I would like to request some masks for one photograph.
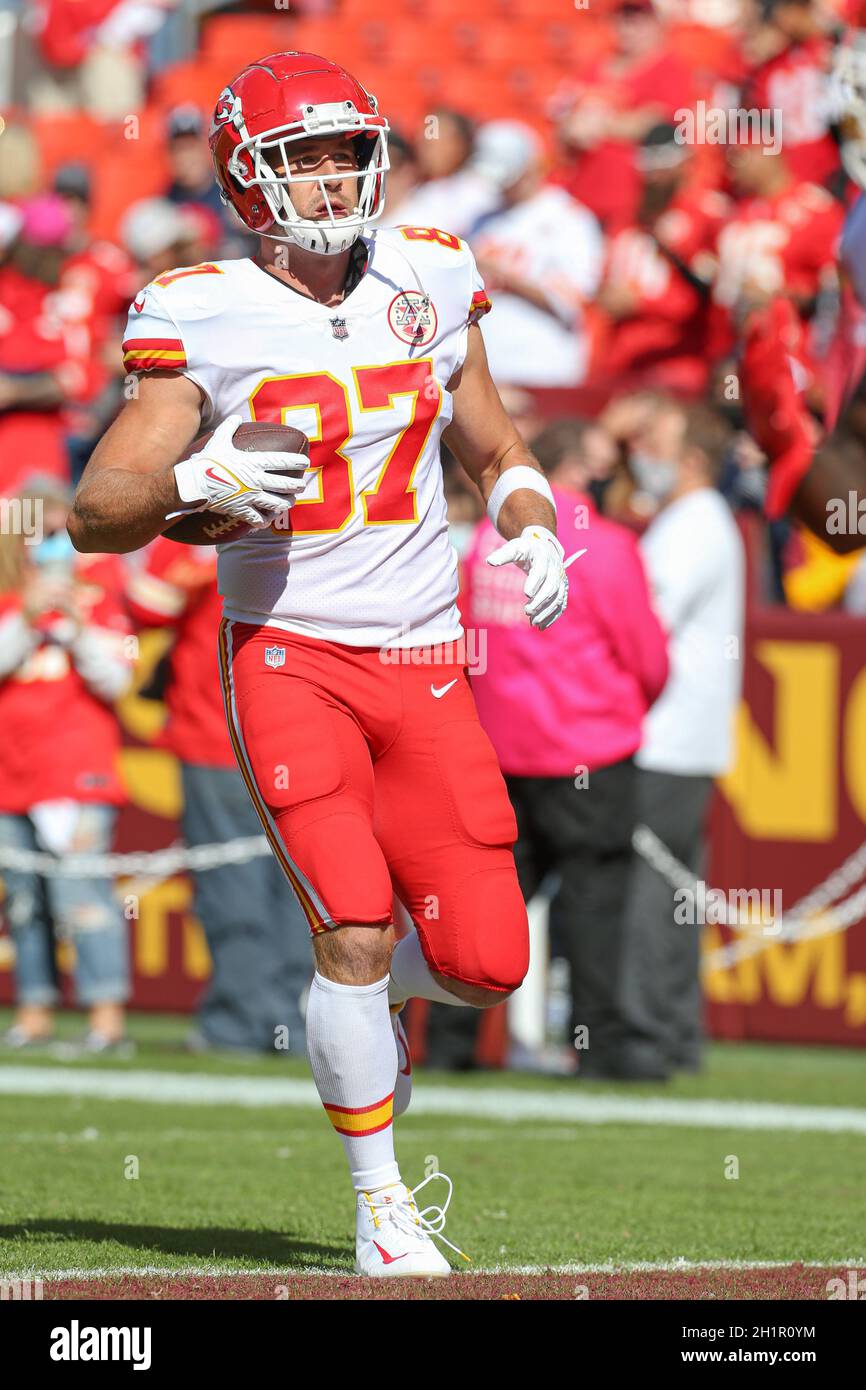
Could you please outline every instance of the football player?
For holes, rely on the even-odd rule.
[[[411,1067],[396,1012],[410,996],[481,1008],[501,1002],[522,982],[528,959],[528,924],[511,851],[517,828],[495,755],[478,721],[460,645],[455,553],[448,539],[439,449],[443,437],[478,486],[504,543],[490,558],[492,564],[516,563],[525,571],[526,617],[536,628],[546,628],[565,609],[567,581],[550,487],[503,409],[487,368],[478,319],[491,307],[468,246],[444,230],[410,226],[374,231],[384,204],[388,124],[371,95],[346,71],[317,55],[283,52],[248,66],[218,98],[209,139],[224,199],[261,238],[257,257],[182,268],[160,276],[137,296],[130,312],[124,356],[139,388],[96,449],[78,492],[69,530],[79,550],[127,552],[151,542],[178,508],[207,507],[255,527],[219,551],[219,585],[225,606],[219,640],[226,709],[237,760],[267,835],[310,923],[317,963],[305,1021],[312,1070],[326,1113],[343,1142],[357,1199],[356,1272],[371,1275],[445,1275],[451,1268],[435,1244],[448,1206],[419,1209],[395,1161],[391,1119],[408,1103]],[[308,434],[311,456],[239,452],[231,441],[240,420],[290,423]],[[391,892],[406,905],[416,928],[395,946]],[[182,458],[203,426],[218,426],[205,449]]]

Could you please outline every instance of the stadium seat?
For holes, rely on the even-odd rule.
[[[119,227],[125,213],[132,204],[142,199],[159,195],[166,187],[169,175],[165,156],[164,117],[161,111],[153,109],[140,114],[139,139],[125,139],[122,127],[116,127],[107,141],[94,171],[94,199],[90,223],[93,236],[117,241]]]
[[[45,176],[51,176],[58,166],[69,161],[83,161],[90,164],[97,160],[106,141],[108,128],[101,122],[83,112],[78,111],[69,113],[30,116],[29,123],[39,149],[41,167]]]
[[[517,22],[513,25],[487,28],[473,16],[453,26],[451,33],[455,58],[458,54],[465,61],[471,61],[474,70],[480,62],[486,68],[499,69],[511,67],[517,63],[530,63],[544,60],[547,55],[547,44],[543,26],[525,21]]]
[[[203,24],[200,57],[205,61],[229,59],[239,67],[266,54],[296,47],[292,34],[296,24],[294,11],[282,9],[270,15],[230,15],[213,17]]]
[[[290,30],[286,29],[286,40],[281,47],[315,53],[340,63],[350,69],[359,65],[359,56],[367,51],[356,28],[344,23],[337,17],[297,18],[293,23]]]
[[[380,3],[378,7],[378,16],[390,22],[412,19],[432,25],[447,24],[467,17],[468,8],[465,0],[435,0],[435,4],[431,4],[431,0],[396,0],[392,4]],[[377,15],[377,8],[375,4],[371,5],[370,0],[342,0],[340,13],[344,23],[348,21],[359,24]],[[472,18],[484,20],[495,14],[499,0],[476,0],[471,9]]]
[[[153,103],[165,111],[178,103],[192,102],[206,112],[211,111],[221,90],[238,71],[239,64],[225,59],[208,61],[194,60],[175,65],[164,70],[156,77],[153,86]]]
[[[742,58],[733,35],[720,30],[694,24],[670,26],[667,37],[668,50],[687,62],[697,79],[708,78],[711,87],[714,79],[726,77],[735,82]]]
[[[594,21],[598,0],[586,0],[584,8],[578,8],[574,0],[498,0],[496,8],[497,18],[506,22],[522,17],[539,22],[550,19],[585,24],[589,27]]]
[[[380,63],[400,63],[406,65],[410,73],[420,64],[453,65],[461,59],[456,49],[452,26],[419,22],[412,18],[399,18],[387,23],[369,17],[357,27],[357,39],[364,52],[364,62],[368,73],[374,72]]]
[[[430,95],[420,88],[413,76],[407,76],[404,69],[380,67],[370,81],[370,86],[377,99],[380,109],[387,117],[391,125],[396,127],[407,137],[413,137],[423,122],[423,117],[431,111]]]
[[[548,18],[541,26],[548,58],[561,66],[579,70],[584,68],[612,52],[614,48],[614,36],[610,26],[597,20],[586,17],[578,19],[573,15],[569,18]]]
[[[534,91],[528,90],[531,78],[515,79],[513,73],[495,74],[481,72],[470,76],[453,70],[439,74],[436,98],[438,104],[455,107],[480,120],[519,119],[543,131],[544,123],[541,118],[539,102]]]

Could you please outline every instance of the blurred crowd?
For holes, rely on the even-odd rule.
[[[494,540],[477,498],[450,458],[444,460],[453,541],[462,560],[464,620],[488,636],[487,667],[475,680],[480,710],[506,774],[521,828],[518,862],[527,897],[551,884],[554,954],[569,964],[573,1026],[591,1025],[597,1075],[659,1075],[700,1063],[697,935],[691,955],[672,949],[668,889],[631,851],[632,828],[645,823],[696,873],[704,855],[702,825],[713,780],[730,766],[730,718],[738,696],[746,573],[739,522],[751,518],[750,580],[755,597],[805,610],[866,611],[866,572],[857,556],[838,557],[789,522],[762,524],[763,457],[744,428],[735,349],[743,311],[781,293],[795,305],[815,411],[830,390],[828,348],[839,312],[838,241],[855,189],[848,177],[834,55],[854,12],[845,0],[605,0],[582,7],[486,2],[471,22],[481,27],[481,61],[505,63],[498,89],[482,74],[476,93],[418,110],[386,102],[395,56],[388,57],[382,104],[392,124],[386,224],[437,226],[469,240],[495,308],[482,325],[492,369],[510,411],[556,487],[565,550],[591,547],[595,563],[574,565],[568,619],[546,636],[544,662],[506,574],[482,565]],[[109,846],[123,790],[116,773],[119,733],[110,709],[133,677],[128,636],[149,625],[174,632],[164,688],[170,718],[165,738],[183,768],[185,836],[190,845],[257,833],[227,746],[211,638],[218,608],[213,555],[162,542],[124,561],[74,555],[61,525],[72,487],[130,388],[119,350],[127,308],[145,283],[176,266],[253,253],[256,243],[220,202],[211,174],[205,102],[178,89],[196,69],[189,8],[170,0],[36,0],[8,5],[0,146],[0,498],[54,517],[39,543],[20,532],[0,537],[0,700],[7,737],[0,758],[0,845],[66,851]],[[198,1020],[200,1045],[269,1048],[275,1018],[298,1021],[308,955],[263,925],[296,913],[290,896],[259,867],[247,874],[201,873],[195,889],[215,968]],[[20,1004],[13,1043],[49,1037],[57,995],[51,932],[76,939],[78,1001],[90,1010],[89,1046],[121,1043],[130,980],[122,917],[107,890],[9,871],[5,914],[16,941]],[[282,15],[286,48],[359,25],[355,0],[319,0]],[[471,1053],[470,1022],[430,1013],[430,1058],[460,1066]],[[516,44],[532,27],[549,46],[562,35],[541,90]],[[142,168],[142,143],[149,176],[115,207],[108,175],[127,153]],[[391,23],[393,7],[365,5],[370,58],[356,76],[379,92],[373,25]],[[467,21],[448,0],[427,0],[424,15],[468,45]],[[36,731],[64,717],[67,726],[94,731],[57,750]],[[259,7],[214,5],[224,26]],[[585,774],[596,796],[571,796]]]
[[[735,510],[760,514],[764,485],[760,455],[743,430],[736,355],[738,325],[745,309],[781,292],[796,306],[814,409],[833,388],[827,354],[839,309],[837,250],[845,213],[855,194],[843,161],[846,140],[832,64],[850,15],[843,0],[607,0],[589,13],[571,12],[568,30],[593,34],[585,55],[551,70],[545,96],[511,100],[511,115],[490,119],[434,104],[420,121],[393,108],[387,222],[439,226],[469,239],[497,309],[482,325],[494,376],[503,388],[573,395],[535,403],[542,418],[567,412],[595,420],[612,399],[651,392],[706,400],[733,426],[720,486]],[[208,111],[193,100],[170,101],[173,70],[195,70],[195,59],[153,71],[154,57],[184,10],[169,0],[42,0],[8,10],[18,18],[15,71],[30,73],[20,103],[6,106],[0,153],[0,493],[10,495],[33,472],[75,482],[96,440],[121,405],[127,387],[119,345],[127,307],[144,283],[177,265],[251,252],[251,238],[219,201],[207,148]],[[759,576],[761,597],[811,611],[839,606],[861,612],[866,584],[858,558],[832,556],[820,543],[781,523],[764,535]],[[614,469],[617,506],[643,505],[639,458]],[[92,103],[90,87],[104,93],[109,80],[88,77],[93,62],[124,90],[110,110]],[[488,39],[522,31],[513,7],[490,12]],[[324,2],[294,10],[340,18],[342,7]],[[557,0],[544,0],[539,26],[556,27]],[[380,67],[372,53],[360,76],[375,90]],[[283,21],[301,39],[313,20]],[[445,21],[458,25],[447,0],[440,0]],[[117,181],[124,185],[121,205],[108,196]]]

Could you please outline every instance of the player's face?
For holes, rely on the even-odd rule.
[[[300,141],[288,147],[288,164],[286,169],[280,163],[274,166],[277,173],[287,172],[295,180],[302,180],[289,184],[289,194],[293,206],[300,217],[313,220],[328,220],[328,202],[333,215],[338,218],[348,215],[357,205],[359,193],[359,179],[350,175],[359,168],[358,158],[353,144],[349,139],[329,137]]]

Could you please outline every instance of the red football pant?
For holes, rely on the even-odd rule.
[[[345,924],[388,925],[392,920],[392,892],[404,903],[415,924],[428,965],[443,976],[507,993],[520,985],[528,965],[528,926],[511,850],[517,826],[493,748],[480,725],[464,666],[450,658],[449,648],[418,648],[403,652],[344,646],[268,628],[223,620],[220,633],[220,658],[229,728],[240,769],[274,851],[315,933]]]

